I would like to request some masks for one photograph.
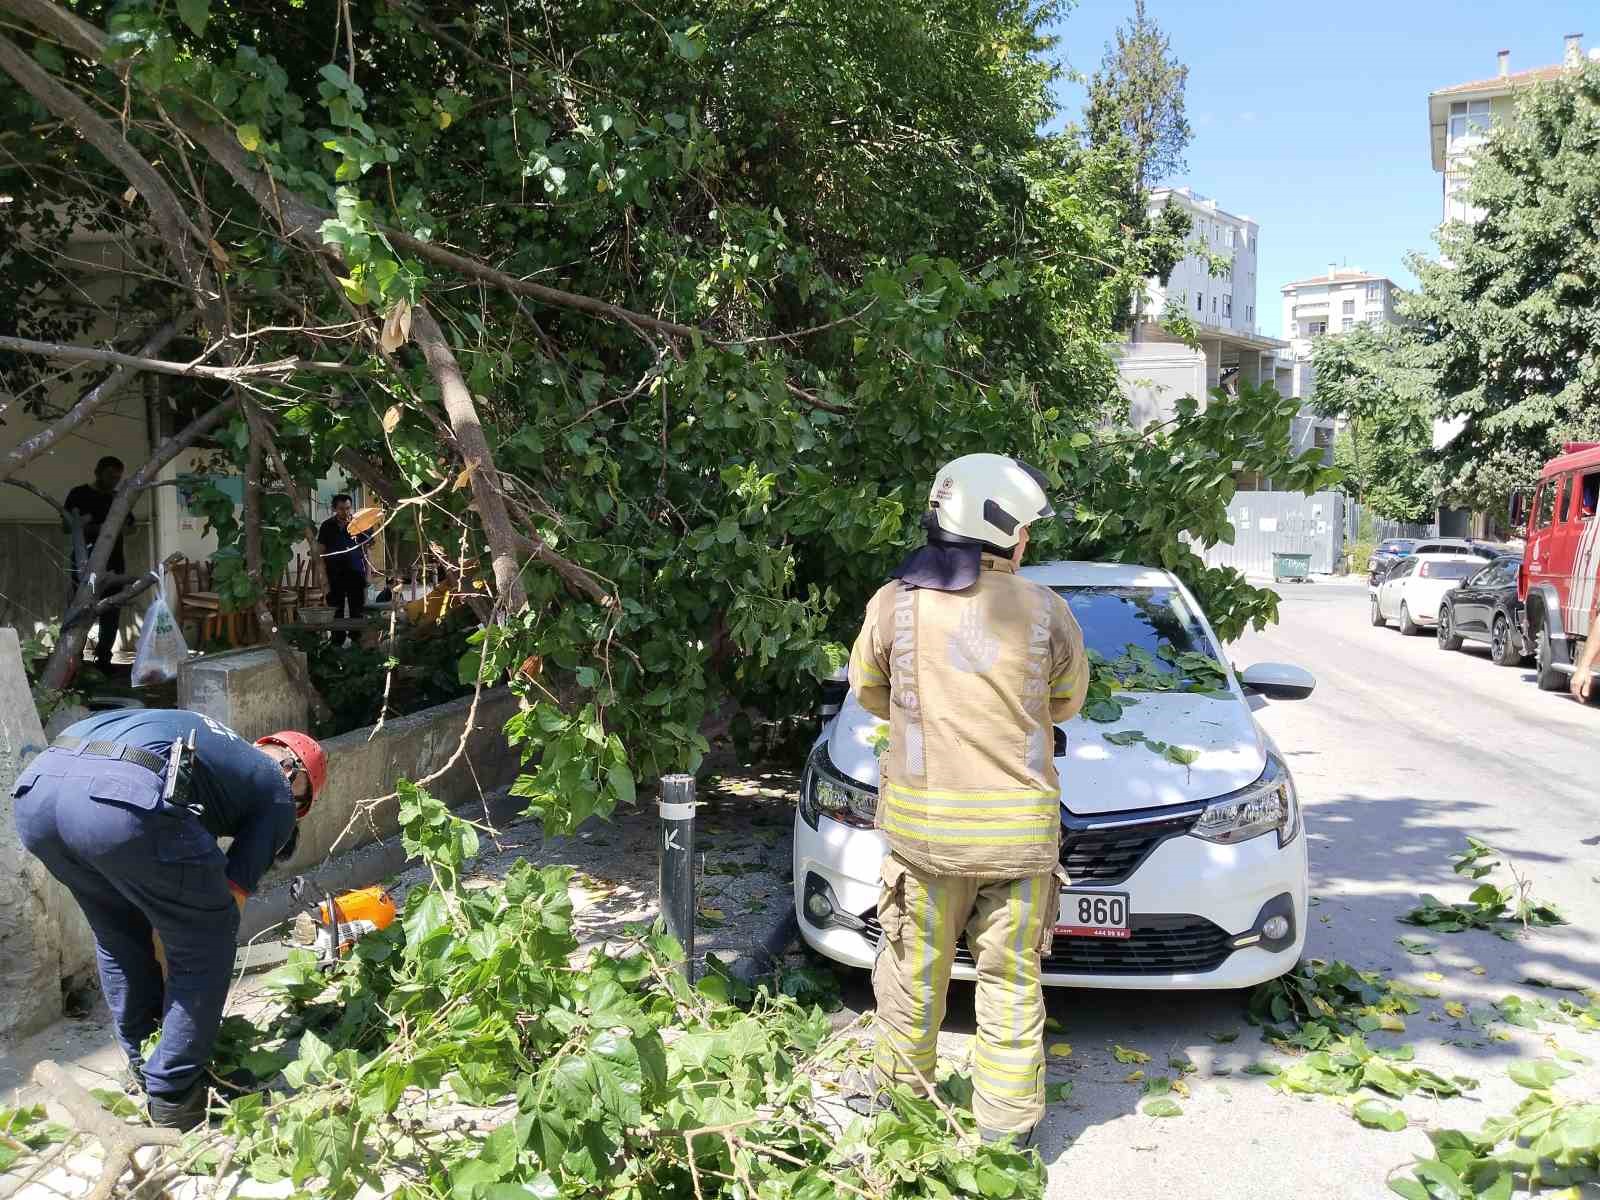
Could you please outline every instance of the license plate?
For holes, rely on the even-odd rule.
[[[1128,894],[1117,892],[1094,892],[1064,889],[1061,893],[1058,923],[1055,927],[1055,934],[1063,936],[1120,939],[1131,938],[1128,922]]]

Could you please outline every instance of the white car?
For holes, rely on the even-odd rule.
[[[1262,663],[1236,676],[1194,597],[1170,572],[1133,565],[1060,562],[1023,569],[1023,575],[1063,595],[1083,629],[1087,647],[1120,670],[1161,671],[1214,686],[1209,695],[1191,690],[1127,690],[1116,693],[1124,711],[1108,723],[1080,716],[1057,728],[1056,764],[1061,778],[1061,862],[1072,884],[1062,892],[1054,947],[1042,966],[1046,985],[1135,989],[1216,989],[1245,987],[1279,976],[1297,964],[1304,943],[1308,884],[1306,843],[1295,788],[1287,766],[1251,713],[1244,688],[1291,699],[1311,694],[1314,678],[1296,667]],[[803,774],[794,837],[794,890],[801,934],[811,947],[839,963],[870,969],[882,931],[875,917],[886,841],[874,825],[878,778],[877,742],[884,724],[864,711],[852,693],[818,739]],[[963,938],[957,951],[955,978],[975,979],[974,961]],[[1196,652],[1215,665],[1184,669],[1170,660]]]
[[[1436,626],[1441,602],[1444,596],[1485,565],[1483,557],[1463,554],[1426,553],[1414,555],[1396,562],[1379,584],[1369,590],[1372,625],[1380,628],[1396,620],[1403,635],[1415,635],[1424,628]]]

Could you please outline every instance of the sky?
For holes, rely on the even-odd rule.
[[[1426,96],[1435,89],[1496,75],[1496,51],[1508,48],[1512,72],[1561,62],[1565,34],[1584,31],[1583,50],[1600,45],[1600,5],[1593,0],[1386,0],[1349,0],[1337,6],[1237,0],[1222,5],[1188,0],[1146,0],[1146,11],[1170,37],[1174,55],[1189,67],[1186,102],[1194,137],[1186,153],[1188,170],[1167,184],[1192,187],[1228,211],[1260,223],[1257,309],[1261,332],[1280,337],[1282,285],[1326,271],[1330,263],[1366,268],[1412,288],[1416,281],[1404,264],[1409,251],[1435,252],[1431,234],[1442,213],[1442,180],[1431,168]],[[1132,13],[1132,0],[1081,0],[1054,29],[1060,40],[1053,54],[1064,66],[1087,75],[1097,67],[1114,32]],[[1064,79],[1056,89],[1065,120],[1078,119],[1086,96],[1082,85]]]

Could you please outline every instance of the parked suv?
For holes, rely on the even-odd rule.
[[[1595,516],[1600,496],[1600,443],[1568,443],[1561,454],[1545,465],[1526,511],[1526,548],[1518,583],[1519,598],[1523,603],[1525,644],[1532,647],[1536,658],[1538,687],[1549,692],[1567,689],[1576,659],[1590,630],[1590,620],[1600,582],[1600,522]],[[1512,524],[1521,524],[1523,495],[1513,500]]]

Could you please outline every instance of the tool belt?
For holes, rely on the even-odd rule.
[[[86,742],[81,738],[62,735],[52,743],[52,747],[77,752],[82,755],[122,760],[144,767],[159,776],[165,777],[168,765],[168,758],[140,748],[103,740]]]
[[[144,749],[106,740],[86,741],[79,737],[61,735],[52,743],[52,747],[88,756],[131,762],[150,771],[163,781],[162,800],[177,807],[188,809],[197,816],[204,818],[203,806],[189,802],[195,758],[193,734],[189,738],[174,740],[166,757]]]

